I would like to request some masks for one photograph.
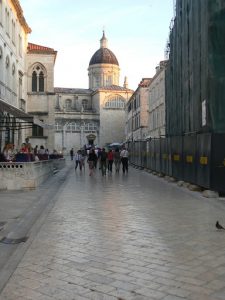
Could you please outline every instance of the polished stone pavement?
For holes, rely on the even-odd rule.
[[[115,174],[102,176],[98,169],[93,176],[89,176],[88,170],[75,172],[73,167],[67,166],[68,170],[65,180],[56,194],[50,208],[44,211],[33,225],[34,229],[30,231],[28,241],[19,245],[11,259],[15,261],[22,253],[15,269],[0,295],[0,300],[73,300],[86,300],[90,299],[103,300],[149,300],[153,299],[168,300],[186,299],[191,300],[214,300],[225,299],[225,231],[216,231],[215,224],[217,219],[225,226],[225,202],[223,198],[212,199],[204,198],[199,192],[191,192],[185,188],[143,171],[130,167],[128,174]],[[9,249],[13,245],[4,245]]]

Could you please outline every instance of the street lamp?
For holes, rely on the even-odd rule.
[[[84,125],[81,125],[80,128],[80,148],[82,148],[83,142],[83,137]]]
[[[68,123],[67,121],[63,126],[62,131],[62,152],[65,148],[65,144],[66,130]]]

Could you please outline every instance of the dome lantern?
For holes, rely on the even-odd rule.
[[[105,33],[103,30],[103,35],[100,41],[100,49],[97,50],[92,57],[89,63],[89,67],[90,65],[99,64],[110,64],[119,66],[118,60],[117,59],[115,55],[111,50],[107,48],[108,44],[108,41],[106,37],[105,38]]]
[[[106,87],[114,85],[119,85],[119,81],[120,71],[119,64],[117,59],[113,52],[107,47],[108,45],[108,41],[105,35],[105,33],[103,30],[103,34],[101,39],[100,40],[100,47],[94,54],[91,58],[88,69],[89,83],[89,88],[92,89],[96,89],[100,87]]]
[[[100,41],[100,48],[107,48],[108,44],[108,41],[106,37],[105,38],[105,33],[103,29],[103,35]]]

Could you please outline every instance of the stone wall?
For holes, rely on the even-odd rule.
[[[65,165],[65,159],[52,159],[52,160],[33,162],[18,162],[8,163],[0,162],[0,190],[19,190],[34,189],[55,173],[56,170],[62,169]]]

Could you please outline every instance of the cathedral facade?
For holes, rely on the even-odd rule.
[[[77,149],[84,147],[84,145],[97,145],[101,147],[106,146],[113,142],[123,142],[125,139],[125,108],[126,104],[133,93],[127,86],[126,78],[122,87],[119,85],[120,73],[119,63],[115,55],[108,47],[108,42],[104,32],[100,42],[100,47],[93,55],[90,60],[88,69],[89,85],[88,89],[72,88],[54,87],[54,66],[57,55],[57,53],[54,49],[34,44],[28,43],[27,54],[27,112],[40,122],[36,122],[28,133],[28,137],[32,146],[39,145],[43,145],[50,150],[56,149],[58,151],[68,151],[72,148]]]

